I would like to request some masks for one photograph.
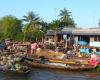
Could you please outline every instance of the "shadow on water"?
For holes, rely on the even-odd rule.
[[[24,74],[11,73],[2,72],[1,70],[0,75],[0,80],[29,80],[27,76]]]
[[[83,71],[77,72],[67,72],[69,71],[65,72],[67,71],[57,70],[45,69],[41,69],[33,68],[29,74],[27,75],[16,74],[10,73],[5,73],[7,74],[3,73],[0,72],[0,80],[100,80],[100,73],[98,72],[99,73],[95,72],[81,72]]]

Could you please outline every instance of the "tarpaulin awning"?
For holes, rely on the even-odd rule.
[[[78,42],[79,45],[83,45],[84,46],[88,44],[86,41],[78,41]]]
[[[100,47],[100,42],[95,42],[97,41],[93,42],[90,42],[90,46],[93,47]]]

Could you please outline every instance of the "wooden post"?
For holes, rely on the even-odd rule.
[[[57,40],[56,31],[54,33],[54,37],[55,47],[56,49],[56,42]]]

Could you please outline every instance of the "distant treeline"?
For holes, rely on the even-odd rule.
[[[65,27],[75,27],[75,24],[73,19],[71,15],[71,12],[65,8],[62,10],[60,10],[60,12],[58,16],[61,17],[57,20],[53,20],[52,22],[48,23],[44,21],[43,22],[43,18],[42,20],[38,15],[31,11],[26,14],[28,15],[23,16],[23,19],[19,19],[14,16],[10,15],[5,16],[0,19],[0,38],[1,40],[6,38],[10,38],[16,40],[18,40],[31,41],[36,39],[41,40],[48,29],[49,30],[60,30]]]

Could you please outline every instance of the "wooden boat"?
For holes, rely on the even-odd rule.
[[[43,68],[56,69],[62,69],[67,71],[72,70],[76,70],[74,71],[79,70],[79,71],[82,70],[90,70],[95,69],[95,66],[89,65],[88,62],[83,61],[81,62],[70,60],[58,60],[53,59],[49,60],[44,63],[39,63],[35,61],[25,60],[26,63],[33,67],[39,68]]]
[[[0,71],[2,71],[4,73],[9,73],[22,74],[29,74],[30,70],[29,69],[23,70],[14,70],[8,69],[4,69],[3,66],[0,65]]]

